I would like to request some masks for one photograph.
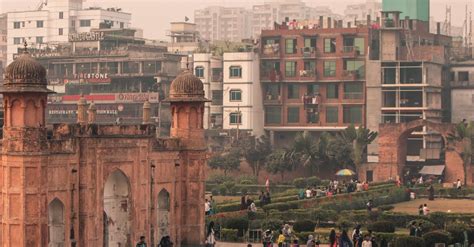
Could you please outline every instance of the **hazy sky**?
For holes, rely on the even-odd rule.
[[[104,8],[111,7],[118,7],[122,8],[124,12],[132,13],[132,26],[144,29],[144,37],[151,39],[161,39],[166,40],[165,31],[169,29],[169,22],[174,21],[182,21],[187,15],[192,21],[194,9],[198,9],[210,5],[235,6],[250,7],[255,4],[263,3],[263,0],[86,0],[85,6],[99,6]],[[468,4],[471,10],[474,4],[474,0],[431,0],[431,14],[438,21],[444,21],[446,4],[452,5],[452,24],[458,26],[462,26],[465,14],[465,5]],[[0,13],[9,11],[29,9],[34,9],[41,0],[0,0]],[[336,13],[342,14],[347,4],[364,2],[366,0],[305,0],[309,6],[323,5],[328,6]]]

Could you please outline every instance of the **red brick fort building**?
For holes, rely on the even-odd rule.
[[[145,236],[149,246],[156,246],[161,238],[169,235],[176,246],[195,246],[204,244],[204,189],[206,157],[206,146],[204,142],[203,117],[205,99],[202,82],[189,72],[185,71],[172,82],[169,100],[173,118],[170,138],[156,138],[154,126],[150,124],[150,107],[148,102],[144,103],[143,124],[135,126],[115,125],[99,125],[95,123],[96,110],[92,101],[89,105],[83,97],[78,103],[78,123],[54,125],[52,133],[45,128],[45,113],[48,91],[45,69],[26,52],[6,68],[5,79],[0,91],[3,95],[5,113],[0,170],[0,247],[87,246],[134,246],[141,236]]]

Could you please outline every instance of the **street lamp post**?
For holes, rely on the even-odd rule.
[[[151,161],[151,165],[150,184],[150,220],[150,237],[151,247],[154,247],[155,237],[155,231],[154,226],[155,228],[153,217],[155,209],[154,204],[155,206],[154,192],[153,187],[154,189],[154,179],[155,167],[154,161]]]
[[[76,245],[75,235],[74,226],[75,213],[74,208],[74,198],[75,184],[74,180],[73,181],[71,188],[71,208],[70,227],[70,241],[71,247],[75,247]],[[77,169],[74,168],[71,170],[72,176],[73,174],[72,179],[74,179],[75,179],[75,176],[73,176],[77,173]]]

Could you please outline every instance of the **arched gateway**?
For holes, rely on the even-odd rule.
[[[445,178],[445,182],[453,182],[464,177],[463,163],[459,153],[460,149],[457,144],[448,143],[448,136],[453,133],[455,125],[450,123],[437,123],[421,119],[405,123],[388,123],[380,124],[379,128],[378,143],[378,164],[373,165],[371,170],[375,181],[381,181],[399,178],[403,179],[403,170],[406,164],[408,147],[407,141],[410,134],[425,127],[425,130],[436,133],[441,136],[444,143],[443,154],[444,154]],[[471,169],[468,169],[468,182],[472,183]],[[366,167],[360,171],[360,174],[365,173],[370,169]]]

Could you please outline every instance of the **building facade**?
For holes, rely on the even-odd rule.
[[[233,41],[238,42],[244,39],[250,38],[250,29],[249,29],[251,14],[247,9],[239,7],[231,8],[215,6],[195,10],[194,15],[194,20],[198,31],[202,39],[208,41]]]
[[[145,101],[150,101],[152,117],[165,133],[170,125],[169,104],[160,102],[168,96],[171,81],[180,72],[181,55],[168,53],[166,46],[148,45],[141,39],[135,39],[135,29],[98,29],[91,32],[72,35],[69,43],[65,43],[57,46],[53,49],[45,49],[41,50],[31,49],[31,55],[37,58],[40,63],[47,68],[47,76],[49,80],[49,88],[57,92],[49,97],[46,122],[50,124],[63,123],[74,123],[77,119],[76,103],[82,93],[87,99],[94,102],[97,108],[97,123],[109,123],[141,124],[142,106]]]
[[[365,67],[370,29],[366,28],[342,27],[341,21],[328,28],[316,28],[304,27],[300,29],[292,29],[285,25],[279,26],[274,30],[262,30],[261,45],[260,74],[265,112],[265,130],[269,131],[275,143],[287,144],[292,141],[297,131],[309,131],[317,133],[324,131],[336,131],[344,129],[351,124],[358,125],[365,125],[365,101],[366,97],[365,88]],[[331,25],[332,21],[329,17],[327,22]]]
[[[151,121],[149,105],[144,104],[143,125],[103,125],[95,123],[97,110],[92,102],[87,103],[83,97],[78,101],[77,110],[80,116],[75,124],[56,124],[51,133],[47,133],[45,118],[47,95],[53,91],[47,90],[46,69],[27,54],[23,54],[6,68],[6,80],[0,90],[4,97],[6,119],[3,134],[0,174],[2,178],[0,185],[0,246],[132,246],[144,235],[151,246],[156,246],[162,237],[167,236],[178,246],[202,246],[204,242],[204,207],[206,152],[202,117],[205,101],[202,83],[189,72],[181,74],[172,83],[168,101],[172,108],[173,125],[171,129],[171,138],[163,139],[156,138],[153,125],[147,124]]]
[[[3,79],[3,71],[6,66],[7,62],[7,15],[5,14],[0,14],[0,83]]]
[[[450,76],[450,80],[451,116],[451,121],[454,123],[458,123],[462,121],[474,121],[474,113],[473,109],[474,103],[474,60],[467,60],[469,61],[457,62],[451,64]]]
[[[83,4],[84,0],[50,0],[41,4],[39,8],[35,10],[14,12],[7,13],[7,22],[8,30],[7,43],[8,63],[13,62],[13,54],[17,53],[25,41],[32,47],[37,48],[41,48],[47,43],[57,43],[68,42],[69,35],[77,33],[89,32],[94,28],[130,28],[131,14],[122,12],[121,9],[109,8],[110,9],[92,8],[84,9]]]
[[[365,3],[348,5],[344,11],[344,20],[347,22],[353,22],[361,23],[365,25],[367,24],[366,20],[368,15],[375,19],[375,18],[380,17],[380,12],[382,9],[382,3],[376,0],[366,0]]]
[[[200,38],[199,33],[196,29],[196,24],[192,23],[184,22],[171,22],[171,28],[167,34],[170,37],[171,41],[168,45],[168,51],[172,53],[179,53],[188,54],[192,53],[199,48],[200,42]]]

